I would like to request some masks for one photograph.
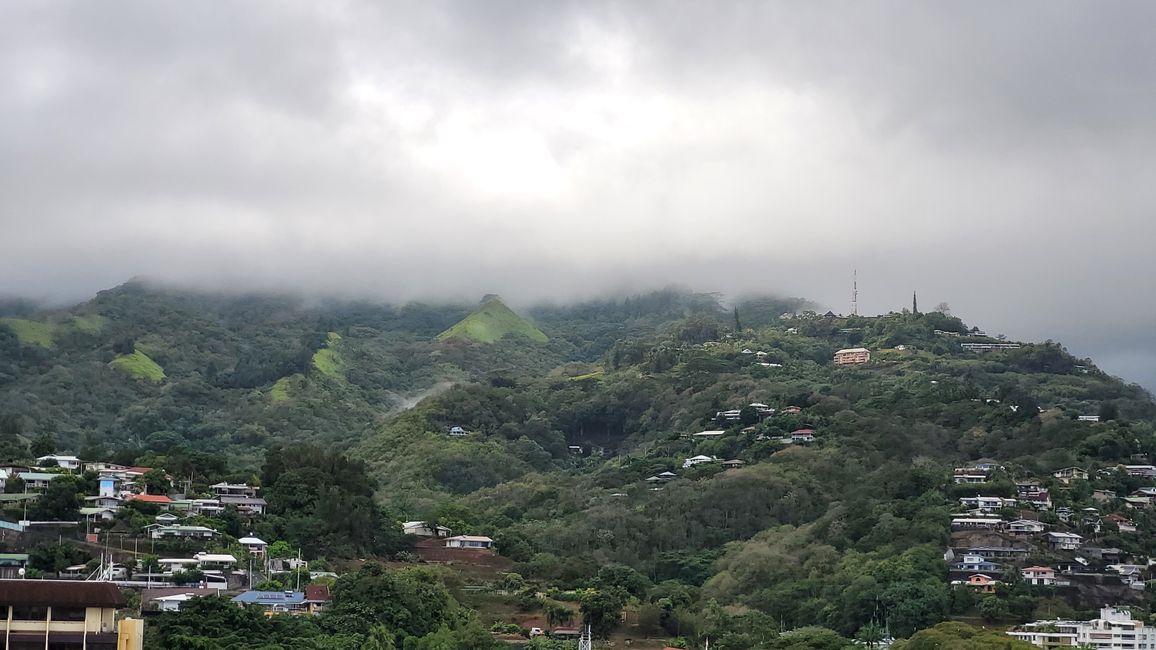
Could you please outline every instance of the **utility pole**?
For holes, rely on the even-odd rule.
[[[582,628],[581,636],[579,641],[578,650],[593,650],[591,625],[588,623]]]

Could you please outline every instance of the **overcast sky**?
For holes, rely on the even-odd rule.
[[[859,271],[860,312],[877,313],[906,306],[915,288],[925,309],[943,300],[970,324],[1032,340],[1053,338],[1115,373],[1156,388],[1156,219],[1156,38],[1156,3],[1068,2],[477,2],[18,2],[0,2],[0,293],[74,301],[138,275],[214,288],[254,287],[372,295],[390,299],[471,298],[493,291],[518,301],[572,298],[680,284],[705,291],[758,291],[807,296],[837,311],[848,311],[852,269]]]

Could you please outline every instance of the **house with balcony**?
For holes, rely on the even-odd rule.
[[[51,650],[139,650],[143,645],[143,622],[138,619],[117,620],[117,613],[128,605],[118,586],[110,582],[54,580],[0,580],[0,624],[6,648],[47,648]]]
[[[1078,534],[1062,532],[1050,532],[1046,534],[1046,541],[1054,550],[1067,551],[1073,551],[1079,549],[1083,544],[1084,538]]]
[[[850,348],[838,350],[834,355],[833,360],[836,365],[851,365],[864,364],[870,362],[870,351],[866,348],[858,347],[860,348]]]
[[[70,455],[48,454],[50,455],[41,456],[36,459],[38,467],[57,467],[71,471],[78,471],[82,466],[82,461],[76,456]]]

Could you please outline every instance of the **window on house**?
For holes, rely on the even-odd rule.
[[[86,616],[86,609],[81,607],[52,607],[52,618],[54,621],[73,622],[81,622],[85,620]]]
[[[14,605],[12,609],[12,618],[15,620],[23,620],[27,621],[38,620],[47,620],[48,607],[44,606]]]

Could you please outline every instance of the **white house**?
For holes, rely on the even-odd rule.
[[[984,512],[993,512],[1005,508],[1011,508],[1015,507],[1017,503],[1016,499],[1010,498],[977,496],[975,497],[964,497],[959,499],[962,504],[967,507]]]
[[[493,549],[493,539],[483,536],[476,536],[460,535],[462,536],[451,537],[446,540],[445,548],[476,549]]]
[[[682,468],[685,469],[701,464],[712,463],[718,460],[714,457],[705,455],[698,455],[685,459]]]
[[[210,489],[216,496],[231,495],[255,497],[259,488],[254,486],[250,486],[246,483],[240,483],[234,484],[226,482],[220,482],[210,486]]]
[[[1008,532],[1015,534],[1032,534],[1044,532],[1047,526],[1039,521],[1024,519],[1008,522],[1007,528]]]
[[[72,471],[81,469],[82,462],[77,456],[67,455],[50,454],[36,458],[38,466],[43,466],[50,461],[54,462],[55,466]]]
[[[197,561],[197,568],[204,570],[225,570],[230,569],[237,564],[237,560],[233,555],[225,554],[198,553],[193,556]]]
[[[265,555],[267,544],[266,542],[254,536],[247,536],[239,539],[238,543],[242,546],[252,555],[262,557]]]
[[[1078,647],[1113,648],[1152,648],[1156,643],[1156,628],[1146,626],[1143,621],[1133,620],[1130,611],[1105,606],[1100,611],[1101,618],[1088,621],[1041,620],[1008,630],[1008,635],[1040,647]]]
[[[452,532],[450,528],[443,526],[422,521],[409,521],[402,524],[403,534],[424,537],[449,537]]]
[[[697,439],[709,439],[722,437],[726,432],[722,430],[707,430],[691,434],[691,437]]]
[[[1004,520],[996,517],[956,517],[951,520],[951,527],[954,530],[971,529],[1002,529],[1005,525]]]
[[[1046,534],[1047,542],[1056,550],[1078,550],[1083,543],[1083,537],[1077,534],[1061,532],[1051,532]]]
[[[150,539],[181,538],[191,538],[210,539],[218,533],[214,529],[202,526],[167,525],[153,524],[150,533]]]
[[[464,437],[469,434],[460,426],[452,426],[449,431],[449,435],[452,437]]]

